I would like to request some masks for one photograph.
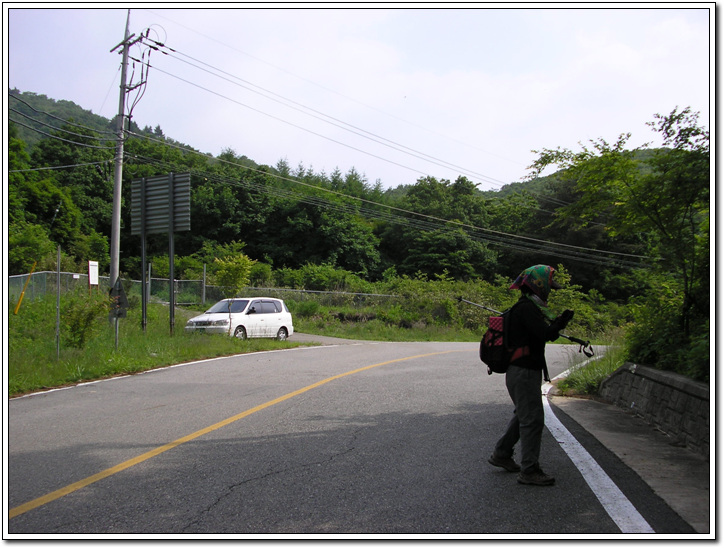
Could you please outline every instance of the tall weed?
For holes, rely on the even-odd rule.
[[[603,380],[624,364],[625,360],[625,351],[622,334],[617,333],[611,337],[605,348],[597,348],[597,352],[605,352],[598,357],[593,358],[580,365],[574,366],[567,376],[558,383],[558,388],[563,395],[596,395]]]

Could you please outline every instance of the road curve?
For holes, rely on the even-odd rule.
[[[543,464],[559,481],[549,490],[517,485],[515,476],[486,465],[488,453],[513,411],[501,375],[487,376],[477,357],[477,343],[368,343],[318,340],[328,345],[207,360],[9,401],[8,534],[13,535],[143,534],[185,535],[378,534],[547,535],[619,534],[619,530],[554,437],[546,432],[543,441]],[[630,492],[656,510],[646,516],[653,524],[671,520],[664,507],[645,492],[645,485],[619,470]],[[551,375],[555,375],[579,359],[574,348],[551,346]]]

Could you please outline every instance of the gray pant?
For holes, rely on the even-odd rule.
[[[505,433],[496,444],[494,454],[498,457],[503,458],[512,457],[514,446],[520,439],[521,443],[521,470],[525,473],[531,472],[538,468],[542,433],[544,425],[544,412],[541,391],[542,372],[511,365],[506,374],[506,387],[515,406],[514,416],[509,423]]]

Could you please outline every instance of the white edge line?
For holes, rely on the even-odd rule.
[[[545,422],[548,429],[579,471],[608,514],[624,534],[654,534],[656,533],[600,466],[564,426],[552,411],[548,397],[548,393],[553,385],[549,383],[545,383],[542,388],[542,396],[546,418]],[[568,375],[569,369],[553,379],[563,378]]]

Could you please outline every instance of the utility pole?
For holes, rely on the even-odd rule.
[[[118,135],[117,140],[115,162],[111,236],[110,249],[110,286],[113,287],[119,275],[119,259],[122,187],[122,180],[124,145],[125,109],[125,102],[127,89],[126,82],[128,59],[129,40],[133,36],[129,35],[130,15],[130,9],[128,9],[124,40],[110,51],[112,52],[123,46],[118,120],[117,129]]]

